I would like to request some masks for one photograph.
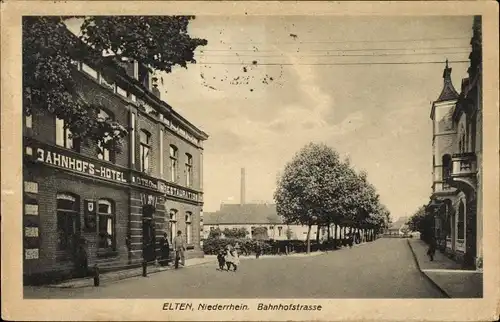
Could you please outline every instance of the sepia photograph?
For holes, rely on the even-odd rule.
[[[156,310],[174,313],[182,311],[320,313],[326,306],[314,299],[449,299],[485,299],[484,261],[498,266],[498,257],[486,251],[485,216],[496,215],[484,207],[485,177],[498,175],[485,169],[484,116],[488,113],[483,106],[484,17],[480,14],[386,15],[329,15],[261,13],[215,14],[173,13],[150,13],[24,14],[19,17],[19,97],[17,140],[6,142],[2,133],[2,161],[10,159],[3,147],[12,144],[21,153],[18,176],[20,207],[20,230],[9,232],[20,246],[18,273],[21,285],[21,300],[98,300],[137,299],[160,300]]]

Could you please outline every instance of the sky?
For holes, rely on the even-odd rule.
[[[277,176],[294,154],[309,142],[323,142],[348,158],[356,169],[368,171],[368,180],[377,188],[382,203],[388,207],[393,218],[410,215],[429,200],[432,182],[432,123],[430,117],[431,102],[437,99],[442,89],[444,61],[449,58],[454,86],[460,92],[461,79],[467,76],[468,63],[453,63],[468,60],[473,17],[330,17],[286,16],[280,17],[250,16],[198,17],[190,25],[190,35],[207,39],[208,45],[196,51],[197,64],[175,69],[172,73],[164,76],[162,98],[193,123],[210,135],[204,146],[204,212],[218,211],[221,203],[238,203],[240,199],[240,168],[246,168],[246,200],[273,202]],[[442,62],[438,64],[409,64],[373,65],[374,62],[431,62]]]
[[[390,17],[290,16],[199,16],[188,26],[191,36],[207,39],[209,45],[196,49],[197,64],[190,64],[187,69],[178,66],[169,74],[162,74],[161,97],[182,115],[210,136],[204,145],[204,212],[218,211],[221,203],[238,203],[240,199],[240,169],[246,168],[246,201],[272,202],[278,174],[300,149],[309,142],[323,142],[351,160],[354,169],[367,171],[369,180],[377,189],[382,203],[386,205],[395,219],[413,214],[419,206],[428,202],[432,183],[432,123],[430,119],[431,102],[439,97],[443,82],[442,76],[445,60],[449,58],[454,86],[460,92],[461,79],[465,77],[468,65],[468,58],[473,17],[469,16]]]

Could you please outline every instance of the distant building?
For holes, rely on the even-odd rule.
[[[386,234],[389,235],[404,235],[404,229],[408,227],[407,223],[408,219],[408,217],[400,217],[398,220],[391,224],[389,228],[386,230]]]
[[[241,228],[245,228],[248,232],[247,238],[253,238],[255,228],[260,227],[264,227],[267,229],[269,238],[275,240],[284,240],[291,239],[306,240],[308,227],[301,225],[289,225],[285,224],[281,216],[276,213],[276,204],[257,204],[222,204],[220,210],[213,212],[204,212],[203,235],[205,239],[209,236],[211,230],[218,228],[222,231],[226,229]],[[311,240],[316,239],[317,227],[313,225],[310,236]],[[320,238],[322,234],[320,230]]]
[[[442,91],[437,100],[433,103],[430,116],[433,122],[433,180],[431,201],[427,207],[427,211],[435,216],[434,229],[439,248],[453,258],[469,267],[474,267],[477,260],[482,257],[482,186],[481,182],[482,170],[482,88],[481,17],[475,17],[473,27],[472,48],[467,78],[463,79],[460,94],[455,89],[451,80],[451,68],[446,64],[443,75],[444,83]]]

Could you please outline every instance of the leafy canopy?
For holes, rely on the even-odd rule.
[[[127,128],[109,119],[101,119],[97,117],[100,106],[93,105],[85,101],[76,90],[74,78],[75,68],[71,61],[86,59],[98,64],[112,63],[126,59],[139,61],[151,70],[155,69],[170,73],[174,65],[186,67],[188,63],[195,63],[194,54],[196,47],[206,45],[207,40],[190,37],[187,30],[189,22],[195,16],[112,16],[78,17],[83,20],[79,39],[68,31],[64,21],[73,17],[47,16],[24,16],[23,21],[23,110],[26,115],[31,115],[33,106],[43,109],[65,121],[65,125],[71,132],[73,137],[100,143],[104,147],[120,152],[121,140],[127,133]],[[104,52],[113,57],[102,57]]]

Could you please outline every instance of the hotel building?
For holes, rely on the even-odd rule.
[[[172,107],[162,100],[154,77],[137,61],[114,61],[110,59],[105,64],[88,61],[74,61],[74,77],[79,97],[90,104],[101,106],[98,118],[109,118],[128,128],[128,134],[123,140],[122,151],[117,153],[91,143],[84,143],[72,138],[63,121],[43,109],[32,106],[32,115],[24,117],[23,132],[24,157],[23,168],[24,193],[23,232],[23,274],[27,282],[47,276],[71,276],[75,269],[79,244],[85,248],[89,267],[96,265],[102,268],[126,267],[144,261],[152,262],[159,253],[159,238],[166,232],[171,240],[179,229],[187,240],[187,258],[204,256],[200,246],[202,228],[203,184],[203,142],[208,138],[206,134],[176,112]]]

